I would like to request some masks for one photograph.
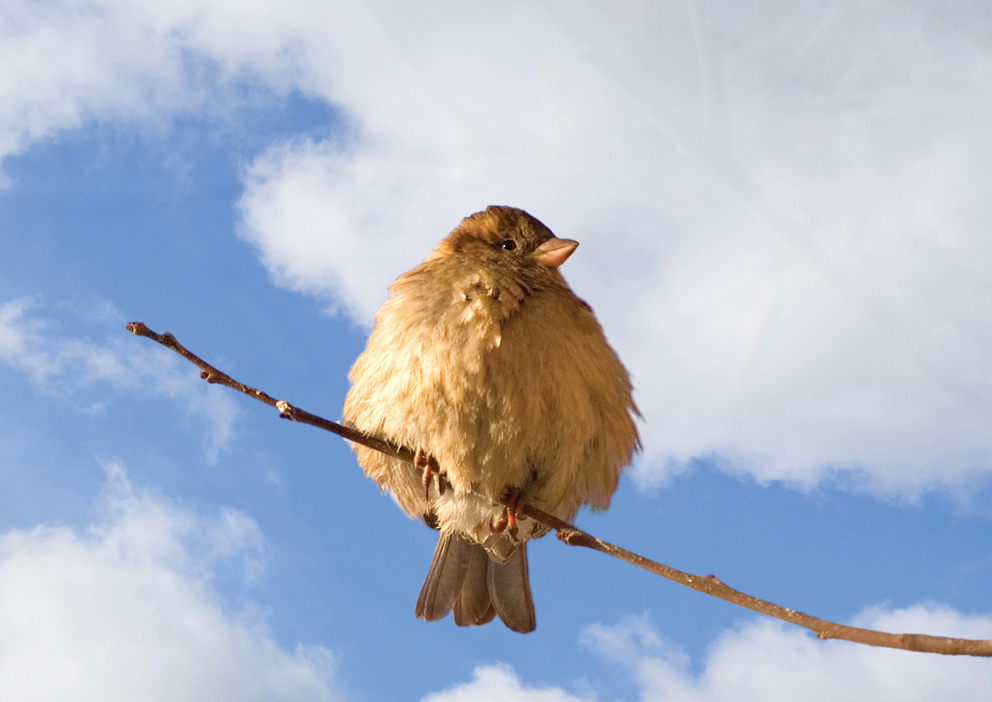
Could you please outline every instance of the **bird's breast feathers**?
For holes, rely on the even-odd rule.
[[[587,305],[573,294],[560,276],[547,282],[517,281],[491,270],[476,270],[454,281],[443,267],[423,265],[398,278],[380,311],[367,347],[352,369],[353,387],[346,405],[346,418],[360,428],[432,453],[457,491],[481,491],[493,500],[508,485],[527,489],[550,509],[572,494],[579,498],[561,509],[563,516],[574,512],[581,503],[607,506],[622,466],[628,462],[637,442],[629,378]]]

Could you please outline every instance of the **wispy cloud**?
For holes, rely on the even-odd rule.
[[[25,374],[40,391],[59,395],[78,403],[84,411],[96,411],[120,394],[166,397],[177,402],[188,415],[195,418],[208,429],[207,454],[212,461],[230,443],[238,410],[237,406],[221,389],[203,384],[194,368],[186,367],[166,351],[143,344],[125,343],[131,341],[123,330],[123,321],[116,312],[104,310],[118,339],[98,339],[74,336],[65,332],[55,315],[49,318],[39,314],[45,308],[37,298],[21,298],[0,304],[0,362]],[[91,334],[103,336],[104,324],[98,323],[88,329]]]
[[[334,657],[326,648],[299,645],[290,652],[278,646],[257,616],[228,613],[210,585],[210,574],[217,557],[205,544],[203,536],[218,536],[230,546],[225,556],[257,552],[259,533],[250,518],[239,512],[234,526],[229,514],[216,519],[197,516],[131,485],[121,467],[110,463],[106,493],[102,503],[104,518],[82,531],[60,526],[40,526],[30,530],[13,530],[0,535],[0,643],[5,654],[0,657],[0,687],[8,700],[48,699],[155,700],[198,699],[225,700],[329,700],[338,698],[332,684]]]

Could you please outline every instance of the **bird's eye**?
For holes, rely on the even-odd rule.
[[[501,249],[508,251],[512,251],[516,249],[517,243],[512,239],[507,239],[502,241],[499,245]]]

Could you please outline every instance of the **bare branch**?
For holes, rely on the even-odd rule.
[[[875,646],[950,655],[992,656],[992,640],[969,640],[918,634],[894,634],[833,623],[750,596],[726,585],[714,575],[704,576],[689,574],[651,560],[593,536],[576,528],[572,525],[530,505],[525,505],[523,510],[526,515],[556,530],[559,539],[569,545],[586,547],[611,556],[702,593],[722,599],[736,605],[809,629],[820,639],[838,639]]]
[[[277,409],[283,418],[321,428],[354,443],[358,443],[404,461],[413,463],[415,456],[414,452],[407,448],[400,447],[376,437],[370,436],[349,427],[312,414],[283,401],[277,401],[266,393],[235,380],[195,355],[178,342],[171,333],[158,334],[149,329],[143,322],[132,322],[125,326],[133,334],[151,339],[175,352],[198,367],[202,378],[209,383],[219,384],[233,389]]]
[[[731,603],[811,630],[819,639],[837,639],[874,646],[930,653],[992,657],[992,640],[973,640],[917,634],[895,634],[837,624],[780,606],[743,593],[726,585],[713,575],[704,576],[689,574],[661,564],[588,534],[569,523],[528,504],[524,504],[523,511],[527,516],[555,530],[559,539],[569,545],[589,548],[621,560],[699,592],[722,599]],[[157,334],[139,321],[127,324],[127,329],[136,335],[151,339],[174,351],[198,367],[204,380],[229,387],[277,409],[282,417],[330,431],[354,443],[363,445],[414,465],[416,456],[414,451],[309,413],[282,401],[277,401],[262,391],[240,383],[196,356],[179,343],[171,333]]]

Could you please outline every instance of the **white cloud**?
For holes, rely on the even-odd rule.
[[[939,485],[959,486],[992,468],[992,302],[988,160],[992,159],[992,44],[987,33],[990,9],[978,3],[933,11],[931,3],[803,3],[763,10],[731,3],[502,3],[498,9],[439,2],[427,8],[389,2],[191,3],[145,4],[60,0],[39,10],[25,0],[10,7],[0,46],[9,80],[0,80],[0,157],[90,119],[166,120],[178,112],[216,107],[233,81],[248,80],[279,93],[296,89],[334,104],[348,126],[345,134],[326,142],[297,139],[274,145],[246,168],[240,235],[254,245],[278,284],[326,298],[355,319],[367,323],[392,277],[417,262],[460,217],[493,202],[524,206],[559,232],[584,243],[565,271],[577,290],[593,304],[635,377],[645,419],[646,458],[634,473],[641,485],[659,485],[693,459],[711,457],[729,469],[807,487],[835,478],[861,488],[911,497]]]
[[[924,654],[868,647],[837,641],[819,641],[809,632],[768,619],[752,619],[720,637],[712,646],[699,673],[692,672],[687,656],[660,639],[646,617],[629,619],[616,626],[596,625],[585,630],[581,641],[605,657],[629,668],[638,685],[642,702],[705,702],[711,700],[851,700],[929,701],[934,699],[985,700],[992,683],[992,673],[985,659]],[[928,604],[892,611],[875,608],[862,613],[852,624],[893,632],[911,632],[971,638],[992,638],[992,617],[967,616],[941,605]]]
[[[114,309],[98,311],[94,327],[111,326],[113,337],[102,342],[68,335],[55,317],[44,318],[31,311],[42,306],[35,298],[20,298],[0,304],[0,362],[27,375],[42,391],[76,399],[88,410],[99,411],[108,400],[107,391],[165,397],[175,400],[191,416],[209,428],[207,453],[209,460],[216,460],[218,452],[226,448],[232,438],[234,422],[239,410],[224,389],[204,383],[194,368],[168,351],[129,337],[124,330],[124,323]]]
[[[83,531],[57,526],[40,526],[30,530],[12,530],[0,536],[0,686],[4,699],[13,702],[41,699],[160,700],[197,699],[224,700],[326,700],[338,698],[331,685],[334,657],[324,648],[298,645],[292,652],[280,648],[257,617],[227,613],[208,583],[215,556],[208,543],[218,538],[227,545],[225,557],[241,552],[257,555],[259,531],[247,515],[229,513],[216,520],[199,518],[162,499],[132,488],[121,467],[109,465],[103,519]]]
[[[728,6],[628,6],[623,12],[591,3],[545,4],[540,11],[511,5],[484,21],[471,12],[380,13],[364,44],[351,44],[353,81],[332,93],[359,125],[356,138],[343,144],[291,141],[266,151],[246,172],[241,235],[255,244],[278,282],[296,290],[331,294],[355,320],[368,322],[390,278],[419,260],[459,217],[492,202],[519,204],[585,245],[566,267],[576,289],[593,303],[637,380],[645,426],[647,458],[634,473],[641,485],[659,484],[694,458],[713,458],[729,469],[807,487],[837,476],[848,485],[910,497],[938,485],[957,485],[992,468],[992,314],[992,290],[984,274],[992,254],[984,223],[989,218],[987,161],[992,157],[992,43],[964,12],[931,17],[925,6],[900,5],[883,14],[847,3],[761,13]],[[365,62],[371,56],[394,55],[395,63]]]
[[[189,114],[233,104],[236,92],[230,89],[237,79],[249,79],[281,92],[291,83],[285,76],[296,65],[291,45],[298,39],[299,25],[291,32],[280,31],[286,17],[300,17],[290,3],[202,3],[180,1],[162,4],[130,2],[126,0],[55,0],[41,4],[27,0],[9,0],[0,19],[0,108],[0,160],[21,152],[38,140],[57,138],[60,133],[96,121],[118,121],[156,128],[167,126],[176,114]]]
[[[421,702],[502,702],[507,699],[522,702],[588,702],[595,698],[587,697],[577,697],[555,687],[533,687],[522,684],[519,678],[510,667],[502,665],[481,666],[474,671],[473,680],[438,693],[433,693],[422,698]]]

